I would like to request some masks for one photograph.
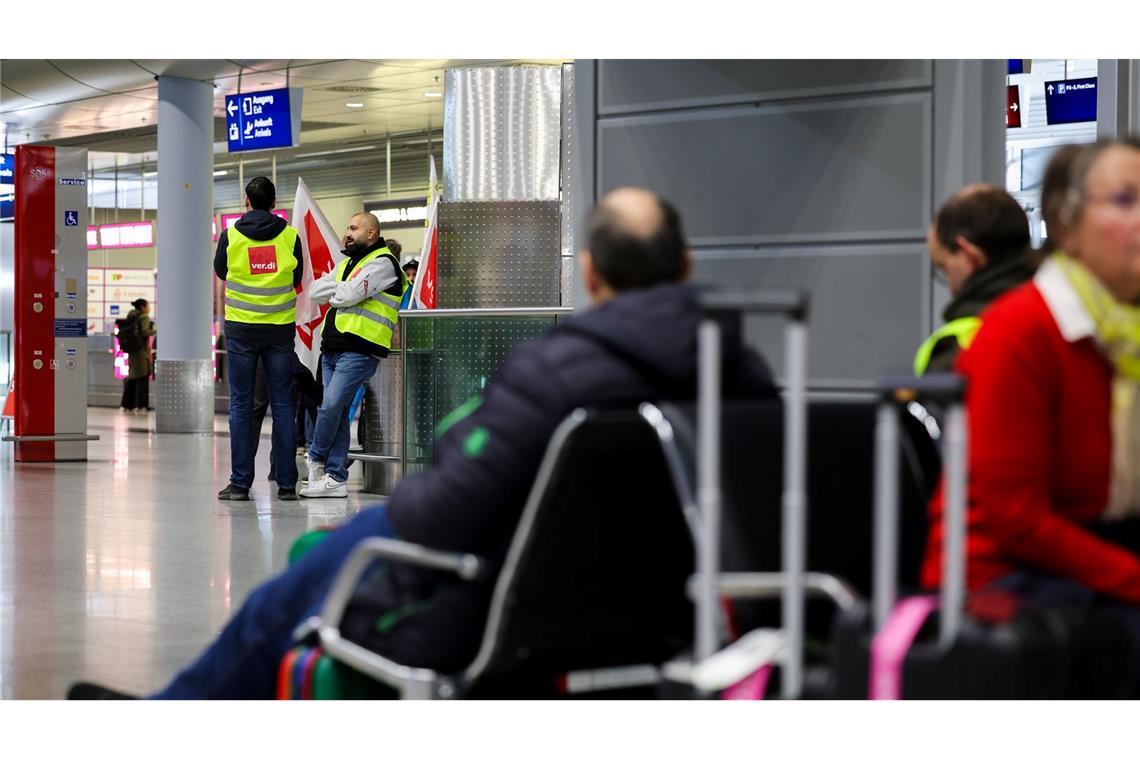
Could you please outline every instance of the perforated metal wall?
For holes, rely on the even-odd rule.
[[[162,433],[213,433],[214,395],[213,368],[211,360],[160,360],[156,361],[156,392],[157,402],[156,431]]]
[[[365,385],[363,409],[364,418],[364,435],[363,446],[365,453],[399,458],[402,441],[402,424],[403,388],[402,384],[403,358],[400,350],[395,350],[380,361],[374,374]],[[371,493],[389,494],[400,476],[399,462],[374,462],[362,461],[364,491]]]
[[[438,274],[439,280],[439,306],[445,308],[560,306],[561,259],[560,252],[560,205],[558,201],[469,202],[441,203],[439,214],[440,233]]]

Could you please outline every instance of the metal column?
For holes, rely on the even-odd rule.
[[[160,334],[157,367],[157,433],[213,433],[213,372],[211,354],[212,301],[211,297],[212,269],[204,252],[210,249],[212,202],[213,89],[210,83],[165,76],[159,78],[158,160],[159,164],[159,220],[157,241],[158,271],[156,325]]]

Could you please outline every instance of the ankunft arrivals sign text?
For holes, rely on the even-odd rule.
[[[225,108],[228,149],[231,153],[293,146],[299,144],[301,105],[301,90],[297,87],[272,90],[226,96]]]

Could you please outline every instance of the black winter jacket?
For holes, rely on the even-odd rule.
[[[437,440],[434,470],[402,480],[388,502],[389,518],[399,538],[444,550],[469,552],[492,558],[501,556],[510,541],[549,440],[557,425],[576,407],[623,407],[649,400],[696,398],[697,312],[694,285],[671,284],[625,293],[600,307],[563,322],[546,335],[522,345],[511,354],[487,388],[482,404]],[[483,625],[493,579],[481,585],[460,582],[393,567],[388,573],[376,574],[360,588],[353,606],[361,623],[358,631],[346,624],[345,634],[406,664],[449,669],[462,666],[473,657]],[[726,316],[723,328],[724,392],[727,397],[768,397],[776,394],[769,371],[762,358],[742,344],[739,321]],[[373,624],[379,613],[401,607],[417,611],[380,637]],[[475,457],[463,451],[470,435],[487,440]],[[412,602],[431,597],[430,606]]]

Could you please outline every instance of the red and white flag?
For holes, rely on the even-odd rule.
[[[314,199],[303,180],[299,178],[293,209],[293,223],[298,232],[302,248],[304,269],[296,303],[296,324],[295,351],[300,360],[315,378],[319,363],[321,343],[321,325],[329,304],[317,305],[310,297],[312,283],[333,269],[344,256],[340,253],[341,241]]]
[[[424,240],[421,249],[421,257],[410,303],[410,308],[420,308],[435,309],[437,304],[437,267],[439,191],[434,156],[430,157],[429,182]]]

